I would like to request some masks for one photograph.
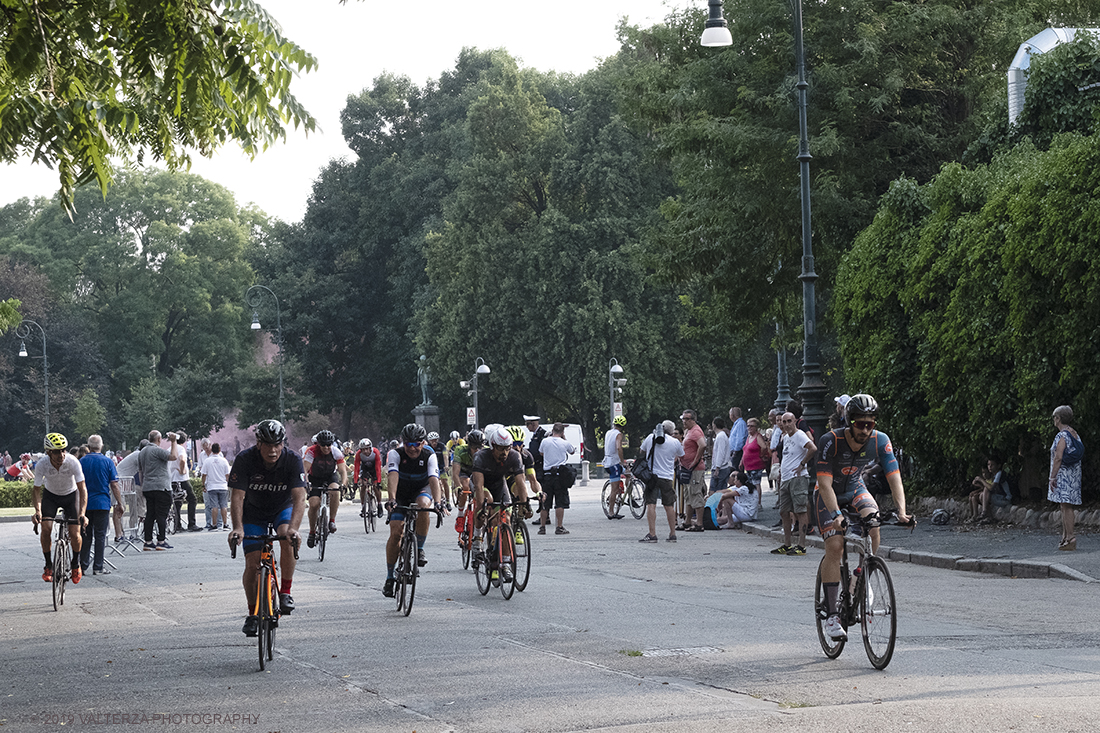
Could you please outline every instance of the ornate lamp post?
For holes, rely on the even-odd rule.
[[[30,326],[36,327],[42,335],[42,351],[45,403],[45,432],[50,433],[49,385],[48,380],[48,361],[46,347],[46,335],[44,329],[37,323],[31,320],[24,319],[14,332],[21,342],[18,354],[21,357],[28,357],[25,341],[32,333]]]
[[[816,331],[815,284],[817,277],[815,270],[811,238],[811,216],[809,163],[812,158],[809,152],[807,116],[807,94],[808,84],[805,77],[805,67],[801,0],[792,0],[794,23],[800,137],[798,159],[800,167],[802,224],[802,270],[799,278],[803,284],[804,349],[803,354],[803,382],[799,389],[805,418],[817,436],[824,433],[826,415],[824,408],[825,386],[822,379]],[[722,14],[722,0],[709,0],[710,18],[701,40],[701,46],[721,46],[732,45],[732,39]]]
[[[627,379],[616,376],[622,374],[624,370],[614,357],[609,360],[609,394],[610,398],[609,417],[609,421],[608,426],[613,425],[615,417],[615,399],[616,393],[622,393],[622,386],[626,383]]]
[[[269,294],[275,303],[277,319],[276,336],[279,358],[279,408],[280,422],[285,422],[283,371],[284,354],[283,349],[283,336],[281,328],[281,313],[279,300],[271,289],[262,285],[253,285],[246,293],[246,304],[253,309],[253,316],[251,327],[254,331],[262,329],[256,310],[264,298],[265,293]]]
[[[478,376],[491,374],[491,370],[482,357],[476,357],[474,364],[474,374],[470,381],[460,381],[460,387],[468,390],[467,395],[473,397],[473,416],[474,420],[472,427],[477,428],[479,424],[478,399]]]

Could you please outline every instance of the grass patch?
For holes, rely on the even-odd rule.
[[[619,653],[625,655],[629,657],[639,657],[643,656],[643,652],[639,650],[620,650]]]

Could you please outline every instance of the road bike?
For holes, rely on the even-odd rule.
[[[394,571],[394,586],[397,610],[406,616],[410,616],[415,594],[416,581],[419,575],[420,552],[415,531],[417,513],[423,511],[434,511],[437,515],[437,528],[442,525],[443,513],[440,507],[428,509],[417,506],[395,506],[390,509],[387,525],[395,512],[404,515],[404,524],[399,545],[397,561]]]
[[[263,543],[260,553],[255,605],[250,610],[252,615],[258,618],[257,646],[260,670],[264,671],[267,661],[272,660],[275,636],[281,614],[281,607],[279,595],[279,576],[278,567],[273,550],[273,545],[276,540],[286,541],[286,535],[274,535],[275,527],[270,522],[264,535],[245,535],[244,540],[259,540]],[[237,547],[236,542],[230,542],[231,555],[235,560]],[[298,542],[293,543],[294,557],[298,559]]]
[[[323,563],[327,541],[330,533],[329,524],[329,496],[331,492],[339,492],[341,488],[333,489],[326,488],[320,497],[321,501],[318,511],[315,529],[315,540],[319,561]]]
[[[531,561],[531,548],[529,531],[525,520],[532,515],[529,501],[511,504],[511,522],[514,529],[515,590],[521,592],[525,590],[529,580]]]
[[[870,530],[882,524],[877,512],[861,518],[857,512],[845,508],[845,532],[849,526],[858,529],[859,534],[845,535],[840,571],[840,584],[838,590],[839,619],[845,630],[859,626],[867,655],[873,667],[882,671],[890,663],[895,646],[897,621],[895,595],[891,577],[885,560],[872,554]],[[819,641],[826,657],[836,659],[843,651],[846,641],[832,639],[825,632],[825,623],[831,612],[826,601],[819,563],[815,586],[815,618]],[[848,557],[848,542],[853,544],[858,554],[856,568],[850,568]],[[909,523],[896,523],[900,526],[912,527],[916,524],[912,519]]]
[[[459,485],[459,495],[463,500],[463,506],[456,520],[456,529],[459,533],[458,542],[461,552],[463,569],[469,569],[471,560],[474,534],[474,519],[472,493],[468,488],[463,488]]]
[[[181,531],[183,527],[181,513],[182,504],[186,501],[186,489],[173,486],[171,490],[171,502],[166,522],[166,535],[173,535]]]
[[[71,564],[72,556],[67,521],[55,521],[57,528],[57,533],[52,550],[52,590],[54,611],[59,611],[64,602],[65,587],[71,578]],[[39,522],[33,521],[35,535],[39,534]]]
[[[516,588],[516,557],[514,529],[510,521],[508,506],[502,502],[487,503],[483,505],[483,525],[479,533],[483,550],[475,552],[472,561],[479,592],[485,596],[492,586],[500,587],[503,598],[507,600],[511,598]]]
[[[374,491],[374,485],[368,482],[360,482],[359,489],[362,500],[361,505],[361,516],[363,520],[365,532],[369,534],[376,531],[376,521],[378,506],[378,500]]]
[[[609,480],[604,483],[601,495],[601,505],[605,514],[609,518],[618,513],[618,510],[625,506],[629,508],[631,515],[636,519],[641,519],[645,514],[644,483],[634,477],[626,470],[619,481],[621,490],[616,500],[617,506],[612,508],[611,503],[612,482]],[[628,462],[625,468],[629,469],[630,463]]]

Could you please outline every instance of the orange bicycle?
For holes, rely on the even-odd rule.
[[[260,554],[260,565],[257,576],[257,588],[255,605],[250,612],[259,619],[259,624],[257,637],[259,665],[262,672],[265,668],[265,662],[272,660],[275,635],[280,616],[279,583],[278,567],[273,550],[275,540],[286,540],[286,536],[273,534],[275,527],[269,523],[265,534],[244,536],[244,540],[258,540],[264,542]],[[231,543],[231,557],[236,558],[236,543]],[[298,543],[293,546],[295,559],[298,559]]]
[[[501,501],[484,504],[487,509],[488,514],[480,531],[482,550],[474,554],[472,562],[479,591],[482,595],[486,595],[492,586],[500,587],[503,597],[507,600],[511,598],[515,590],[516,558],[514,530],[511,525],[509,507]]]

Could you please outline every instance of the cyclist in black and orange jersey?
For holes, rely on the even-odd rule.
[[[452,483],[457,494],[456,505],[460,511],[465,509],[465,492],[470,492],[470,480],[473,468],[473,458],[477,451],[483,447],[485,438],[481,430],[473,429],[468,433],[465,444],[457,445],[454,450],[454,456],[451,466]]]
[[[825,546],[825,552],[820,571],[827,603],[831,611],[825,625],[825,633],[835,640],[847,639],[847,635],[836,613],[845,530],[841,507],[852,507],[863,518],[878,511],[878,505],[864,483],[864,470],[876,463],[881,465],[896,506],[899,523],[908,523],[905,494],[896,458],[889,438],[885,433],[875,430],[878,406],[874,398],[866,394],[856,394],[846,406],[846,426],[827,432],[818,444],[817,465],[817,488],[814,499],[818,520]],[[870,529],[873,552],[877,550],[880,539],[879,528]]]
[[[315,442],[306,451],[302,458],[310,489],[308,495],[309,506],[308,513],[310,528],[306,546],[313,548],[316,542],[316,522],[323,494],[327,492],[329,505],[329,525],[328,530],[330,534],[337,532],[335,520],[341,497],[340,488],[347,480],[347,468],[342,451],[335,445],[336,437],[330,430],[322,430],[317,434]]]

